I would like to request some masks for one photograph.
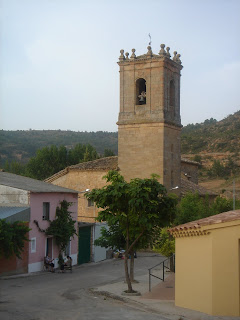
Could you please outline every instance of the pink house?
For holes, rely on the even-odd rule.
[[[40,229],[45,230],[49,225],[49,220],[55,220],[56,207],[59,206],[61,201],[65,200],[73,205],[68,209],[72,212],[72,217],[76,222],[75,228],[77,231],[78,192],[73,190],[57,186],[41,181],[5,172],[0,172],[0,205],[2,209],[0,212],[4,212],[3,207],[29,208],[30,213],[27,217],[18,213],[17,220],[29,221],[29,226],[31,229],[29,233],[29,237],[28,264],[27,268],[28,272],[42,271],[44,258],[47,254],[54,260],[55,268],[58,268],[58,257],[59,251],[53,238],[40,231]],[[69,242],[65,255],[70,255],[72,259],[73,265],[77,265],[78,245],[78,237],[74,236]],[[8,217],[3,213],[0,219],[3,218],[12,219]]]

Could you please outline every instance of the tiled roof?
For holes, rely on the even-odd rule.
[[[78,193],[76,192],[78,191],[65,188],[48,183],[30,178],[6,172],[0,172],[0,185],[2,185],[15,188],[37,193],[48,192],[69,193]]]
[[[79,163],[75,165],[70,166],[62,170],[50,177],[44,180],[47,182],[51,182],[66,174],[71,170],[79,170],[86,171],[84,170],[91,171],[111,170],[118,170],[118,158],[117,156],[114,156],[110,157],[106,157],[91,161]]]
[[[190,164],[197,166],[201,166],[202,165],[198,162],[184,158],[181,157],[181,162],[187,163]]]
[[[113,157],[109,157],[101,158],[96,160],[85,162],[80,163],[75,165],[70,166],[69,169],[90,170],[117,170],[118,168],[118,157],[116,156],[111,156]]]
[[[184,195],[188,193],[189,192],[196,193],[196,192],[201,196],[208,194],[208,195],[212,196],[216,196],[218,195],[214,192],[205,188],[190,181],[185,178],[181,178],[181,195]]]
[[[187,231],[192,229],[194,230],[199,229],[203,226],[216,224],[233,221],[240,220],[240,210],[233,210],[235,211],[230,211],[222,213],[208,217],[190,222],[189,222],[185,224],[179,225],[168,230],[171,233],[179,232],[183,231]]]
[[[85,162],[70,166],[62,170],[50,177],[45,180],[45,181],[50,183],[51,182],[66,174],[70,171],[73,170],[91,171],[112,170],[118,170],[118,156],[115,156],[111,157],[101,158],[96,160]],[[189,192],[193,192],[193,193],[197,192],[200,195],[204,195],[208,194],[214,196],[218,195],[217,194],[209,190],[205,189],[205,188],[183,178],[181,180],[181,194],[184,195]],[[198,164],[197,162],[193,162],[194,164]],[[184,159],[184,161],[188,161],[189,160]]]

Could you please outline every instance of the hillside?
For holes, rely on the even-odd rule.
[[[206,153],[221,152],[240,152],[240,110],[232,115],[230,115],[221,121],[217,121],[212,118],[209,120],[205,120],[204,123],[196,124],[190,124],[186,126],[182,129],[181,141],[182,153],[187,154],[189,153],[194,154],[202,152]]]
[[[86,144],[90,144],[95,147],[98,153],[103,154],[105,149],[111,149],[117,155],[117,139],[118,135],[117,132],[80,132],[56,130],[33,130],[25,131],[21,130],[15,131],[8,131],[0,130],[0,149],[1,161],[2,165],[7,159],[9,162],[16,160],[25,163],[32,157],[35,156],[36,150],[48,146],[54,145],[58,146],[63,145],[70,149],[74,147],[77,143]]]
[[[1,162],[16,160],[25,163],[35,155],[36,150],[45,146],[49,146],[54,145],[58,146],[63,145],[70,149],[78,143],[86,144],[90,144],[95,147],[98,153],[103,154],[105,149],[111,149],[117,156],[117,142],[118,136],[117,132],[80,132],[56,130],[50,130],[8,131],[0,130],[0,146]],[[225,158],[233,154],[236,156],[240,151],[240,111],[239,111],[218,122],[214,119],[206,120],[202,123],[198,124],[190,124],[182,128],[181,143],[182,155],[192,158],[197,154],[201,154],[205,159],[209,158],[210,162],[206,161],[208,167],[211,163],[211,158],[219,157],[220,160]]]

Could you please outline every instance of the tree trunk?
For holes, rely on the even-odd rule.
[[[126,237],[126,246],[124,262],[125,270],[125,274],[126,282],[128,286],[128,291],[129,293],[133,292],[133,291],[129,275],[128,267],[128,263],[129,247],[129,225],[127,220]]]
[[[125,268],[125,272],[126,282],[128,286],[128,291],[129,293],[133,292],[132,286],[129,275],[128,268],[128,253],[126,250],[125,255],[124,262]]]
[[[131,250],[130,255],[131,255],[130,264],[130,281],[133,282],[134,282],[134,252],[135,251]]]

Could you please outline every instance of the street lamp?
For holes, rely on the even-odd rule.
[[[174,190],[179,189],[179,186],[175,186],[177,187],[174,187],[168,190]]]
[[[90,191],[90,189],[87,189],[83,191],[79,191],[78,193],[85,193]]]
[[[78,191],[78,194],[83,194],[90,191],[90,189],[86,189],[83,191]],[[80,199],[80,196],[79,197]]]

